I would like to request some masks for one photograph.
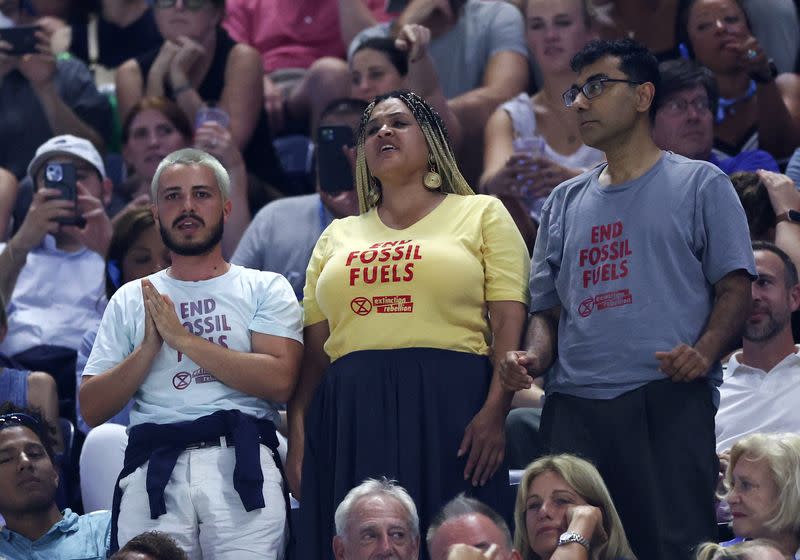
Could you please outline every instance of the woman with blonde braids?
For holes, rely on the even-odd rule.
[[[781,552],[774,542],[764,539],[757,539],[752,541],[746,541],[730,546],[725,546],[715,543],[704,543],[698,549],[696,560],[786,560],[787,557]]]
[[[519,343],[526,316],[528,250],[508,213],[498,199],[474,194],[456,166],[445,126],[435,110],[413,92],[397,91],[376,98],[365,111],[359,135],[356,178],[361,215],[334,221],[320,237],[310,261],[304,295],[305,321],[305,354],[298,387],[289,405],[290,433],[286,472],[295,495],[302,487],[298,558],[329,559],[334,509],[349,490],[367,477],[388,476],[407,489],[418,507],[422,532],[438,509],[463,490],[501,510],[509,479],[503,464],[505,418],[512,395],[503,391],[492,363]]]

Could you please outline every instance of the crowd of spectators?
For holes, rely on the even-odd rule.
[[[800,5],[793,0],[2,0],[0,6],[0,373],[0,554],[15,557],[357,559],[388,556],[428,560],[661,560],[800,557],[800,279]]]

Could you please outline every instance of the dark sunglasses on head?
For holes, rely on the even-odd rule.
[[[37,432],[40,429],[41,425],[40,421],[31,415],[24,413],[12,413],[8,414],[0,415],[0,430],[15,426],[23,426]]]

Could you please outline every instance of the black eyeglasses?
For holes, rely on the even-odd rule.
[[[202,9],[208,4],[208,0],[183,0],[183,5],[185,9],[193,11],[197,11]],[[155,0],[155,7],[158,8],[164,9],[173,7],[177,4],[177,0]]]
[[[606,83],[625,83],[633,85],[640,85],[645,82],[623,79],[616,79],[604,77],[594,78],[589,80],[581,86],[573,86],[562,94],[562,98],[566,107],[572,107],[580,92],[588,99],[592,99],[597,97],[603,93]]]
[[[15,426],[22,426],[27,427],[34,431],[40,430],[41,425],[40,421],[31,415],[24,413],[11,413],[9,414],[0,415],[0,430]]]

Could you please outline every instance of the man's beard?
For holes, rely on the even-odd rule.
[[[224,224],[221,214],[220,218],[215,225],[211,228],[209,237],[204,240],[200,240],[184,243],[182,243],[172,236],[172,232],[164,227],[163,223],[159,221],[159,227],[162,239],[166,247],[175,254],[182,256],[198,256],[207,254],[217,246],[221,241],[223,236]],[[181,221],[187,218],[191,218],[205,225],[205,221],[193,214],[184,214],[177,218],[173,223],[173,227]]]
[[[764,342],[770,340],[783,330],[791,319],[791,312],[776,317],[770,309],[759,310],[766,314],[767,319],[758,324],[747,323],[745,329],[744,339],[753,342]]]

